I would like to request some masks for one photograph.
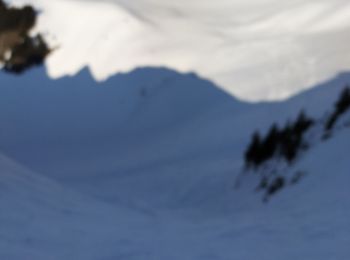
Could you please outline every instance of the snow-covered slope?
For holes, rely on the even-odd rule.
[[[89,65],[96,79],[104,79],[117,72],[128,71],[141,66],[165,66],[182,71],[193,71],[211,79],[227,91],[247,100],[260,100],[285,98],[349,68],[350,58],[348,54],[350,7],[348,0],[295,0],[287,3],[276,0],[251,0],[243,2],[239,0],[185,0],[181,1],[163,0],[135,0],[131,1],[117,0],[97,1],[85,0],[11,0],[17,4],[30,3],[42,10],[38,30],[47,32],[55,46],[60,46],[48,60],[49,74],[55,77],[78,72],[82,67]]]
[[[349,223],[349,163],[346,157],[349,144],[349,129],[345,128],[334,137],[310,150],[295,167],[307,171],[306,177],[297,185],[288,187],[266,204],[262,204],[260,195],[255,193],[256,176],[246,175],[239,188],[235,190],[235,181],[243,166],[242,155],[254,129],[267,129],[273,121],[283,122],[297,115],[302,107],[311,115],[317,117],[330,110],[340,91],[350,79],[350,74],[341,74],[325,83],[284,102],[249,104],[233,98],[208,81],[191,74],[180,74],[167,69],[139,69],[128,74],[118,74],[103,83],[95,82],[86,68],[75,76],[51,81],[41,67],[18,77],[0,74],[0,147],[3,152],[37,173],[30,172],[4,156],[0,156],[1,208],[1,259],[137,259],[192,259],[287,259],[325,259],[348,259]]]
[[[20,78],[8,75],[1,75],[2,94],[0,104],[0,117],[3,123],[0,139],[4,150],[22,162],[38,171],[50,174],[54,177],[72,183],[76,182],[85,189],[93,189],[96,195],[112,198],[121,193],[126,200],[130,196],[142,198],[141,193],[150,190],[152,183],[142,181],[150,170],[164,180],[173,181],[162,169],[170,167],[170,173],[182,186],[182,180],[187,177],[188,166],[197,172],[202,160],[218,158],[221,145],[227,146],[227,161],[231,161],[231,151],[235,151],[226,141],[235,123],[233,119],[246,105],[225,94],[209,82],[201,79],[192,74],[182,75],[166,69],[142,69],[126,75],[118,75],[103,83],[95,83],[86,69],[75,77],[52,81],[46,77],[43,70],[39,69]],[[132,176],[134,171],[137,178],[130,180],[140,182],[138,190],[133,194],[127,195],[127,185],[121,185],[123,177]],[[179,170],[168,165],[183,164],[181,174],[173,174]],[[40,84],[27,87],[22,82],[40,82]],[[157,189],[168,189],[160,182]],[[239,140],[240,135],[232,136],[235,140]],[[162,201],[166,196],[161,197],[154,193]],[[120,183],[117,188],[115,182]]]
[[[171,205],[186,197],[187,188],[201,187],[200,180],[204,178],[217,178],[216,168],[234,175],[235,170],[242,165],[242,155],[254,129],[266,129],[275,121],[284,123],[287,119],[295,117],[302,108],[306,108],[310,115],[318,117],[331,108],[340,91],[350,78],[349,74],[342,74],[321,86],[285,102],[275,103],[248,104],[235,99],[225,93],[208,81],[199,78],[193,74],[182,75],[166,69],[140,69],[128,74],[120,74],[103,83],[96,83],[86,69],[74,77],[68,77],[53,81],[46,76],[44,69],[38,69],[19,77],[1,74],[0,115],[1,126],[0,141],[4,151],[36,171],[46,173],[57,179],[91,192],[97,196],[110,199],[119,198],[126,201]],[[192,197],[194,201],[201,200],[205,202],[199,189]],[[190,175],[195,181],[189,183],[190,187],[183,187],[183,183]],[[147,181],[150,174],[156,179],[164,180],[156,183]],[[137,186],[137,190],[130,190],[129,186]],[[27,85],[22,82],[41,82]],[[219,177],[217,181],[225,181]]]
[[[118,75],[103,83],[95,83],[87,69],[74,76],[51,81],[42,69],[38,69],[19,77],[0,74],[0,140],[1,150],[38,172],[30,171],[4,156],[0,155],[0,203],[1,207],[0,256],[4,259],[31,259],[35,260],[58,259],[132,259],[139,260],[187,259],[191,260],[214,259],[287,259],[343,260],[349,258],[349,188],[348,159],[349,129],[345,128],[332,138],[311,149],[294,167],[306,171],[308,175],[297,185],[290,185],[266,204],[262,204],[260,195],[254,192],[258,177],[249,174],[243,178],[238,189],[234,188],[236,176],[242,171],[242,154],[253,130],[257,128],[265,129],[274,121],[282,122],[298,113],[302,106],[313,116],[320,116],[331,107],[345,83],[350,81],[350,74],[343,74],[308,92],[281,103],[247,104],[234,99],[220,90],[211,83],[192,74],[182,75],[166,69],[139,69],[130,74]]]
[[[141,212],[137,212],[116,205],[112,206],[72,191],[46,178],[27,169],[16,162],[1,154],[0,159],[0,204],[2,209],[0,213],[0,258],[12,260],[26,259],[31,260],[58,259],[110,259],[111,256],[116,257],[138,253],[133,249],[137,242],[136,237],[143,239],[142,232],[149,235],[151,231],[145,231],[150,225],[149,218]],[[135,235],[136,230],[138,235]]]
[[[348,133],[344,133],[318,149],[303,162],[311,173],[301,184],[284,192],[268,205],[256,204],[256,195],[241,189],[231,194],[240,198],[231,197],[231,201],[236,204],[236,213],[216,215],[210,214],[185,215],[179,211],[164,212],[152,211],[133,211],[120,207],[115,203],[109,206],[65,190],[57,184],[27,170],[2,155],[0,160],[1,176],[1,225],[0,238],[1,258],[17,260],[78,259],[130,259],[134,260],[149,259],[252,259],[316,259],[320,260],[337,259],[347,259],[349,255],[348,243],[350,234],[348,228],[349,222],[348,185],[349,181],[347,153],[348,149]],[[342,158],[337,154],[330,152],[335,149],[341,153]],[[324,169],[335,171],[330,175]],[[324,159],[319,164],[315,164],[320,158]]]

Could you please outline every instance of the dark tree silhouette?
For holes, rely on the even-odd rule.
[[[328,131],[332,129],[337,121],[341,115],[345,113],[350,107],[350,89],[347,85],[347,87],[345,87],[340,96],[338,100],[335,105],[335,109],[334,111],[329,118],[326,124],[325,129]]]
[[[248,165],[247,166],[249,167],[258,165],[262,159],[261,148],[262,144],[261,143],[261,139],[260,135],[258,131],[257,131],[253,134],[251,143],[248,148],[245,154],[245,161],[246,161]]]
[[[19,8],[10,7],[1,0],[0,1],[0,63],[7,72],[20,73],[33,66],[42,64],[45,59],[50,52],[50,49],[40,34],[33,36],[29,35],[35,25],[37,12],[30,6],[26,6]]]
[[[294,130],[295,134],[299,136],[301,135],[314,124],[314,121],[310,118],[307,117],[305,112],[303,109],[299,114],[299,115],[294,125]]]
[[[301,111],[297,119],[293,124],[287,123],[285,127],[281,133],[281,138],[280,142],[281,148],[280,154],[290,163],[293,162],[297,156],[299,151],[306,148],[306,144],[303,140],[303,136],[306,131],[314,124],[313,120],[307,117],[304,111]]]
[[[290,123],[287,123],[283,130],[282,130],[280,134],[279,147],[280,147],[279,151],[279,155],[283,157],[290,163],[293,161],[296,156],[298,147],[298,137],[295,135],[293,127]]]
[[[270,129],[264,141],[263,142],[262,156],[264,161],[265,161],[271,158],[276,154],[278,146],[278,142],[280,137],[280,131],[278,128],[277,124],[273,124]]]
[[[267,194],[265,195],[270,196],[274,194],[280,190],[285,186],[285,181],[283,177],[277,177],[271,184],[268,188],[267,190]]]
[[[263,163],[275,157],[282,157],[289,163],[293,163],[297,156],[300,150],[307,148],[306,144],[303,139],[305,132],[314,124],[313,120],[307,117],[304,111],[301,111],[296,121],[292,123],[288,122],[283,129],[279,129],[277,125],[273,124],[264,139],[261,139],[258,132],[254,133],[252,140],[245,153],[245,160],[247,168],[251,168],[252,167],[257,168]]]

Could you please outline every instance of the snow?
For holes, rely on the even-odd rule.
[[[349,189],[348,158],[349,128],[344,128],[332,138],[317,144],[290,171],[304,170],[307,174],[297,185],[289,186],[265,204],[254,190],[258,181],[255,175],[245,175],[237,189],[235,182],[242,169],[242,155],[254,129],[266,129],[275,121],[282,123],[298,114],[303,107],[311,116],[319,117],[331,109],[341,90],[350,79],[350,73],[343,73],[309,90],[283,102],[263,103],[248,103],[234,98],[209,81],[192,74],[181,74],[165,68],[143,68],[124,74],[118,74],[102,82],[96,82],[88,69],[84,69],[75,76],[53,80],[48,77],[44,68],[37,68],[19,77],[6,74],[0,74],[0,201],[0,259],[85,259],[160,259],[201,259],[249,259],[291,259],[343,260],[349,258]]]
[[[124,208],[120,208],[116,205],[111,206],[74,192],[46,178],[27,169],[2,154],[0,158],[1,176],[0,180],[1,190],[0,202],[2,209],[0,216],[0,242],[0,258],[5,259],[26,259],[30,260],[49,259],[109,259],[104,257],[108,257],[112,248],[111,242],[114,234],[118,234],[124,241],[113,240],[115,246],[124,245],[120,252],[129,250],[128,239],[134,235],[129,225],[141,232],[147,221],[147,217],[140,219],[139,214]],[[118,212],[125,213],[121,216]]]
[[[350,59],[348,52],[350,13],[350,6],[348,0],[294,0],[288,3],[277,0],[220,0],[214,2],[210,0],[184,0],[180,1],[164,0],[109,0],[105,1],[89,0],[11,0],[16,4],[31,3],[43,11],[40,15],[38,30],[45,32],[53,45],[59,47],[48,61],[49,75],[55,78],[76,73],[86,66],[90,67],[95,79],[104,80],[118,72],[127,72],[139,67],[148,66],[165,66],[183,72],[193,71],[212,80],[226,91],[240,98],[253,101],[276,100],[287,98],[333,76],[341,71],[349,69]]]

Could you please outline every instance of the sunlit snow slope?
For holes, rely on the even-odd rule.
[[[83,67],[89,64],[96,79],[105,79],[116,72],[128,71],[141,66],[165,66],[182,71],[194,71],[212,80],[229,92],[241,98],[249,100],[276,99],[284,98],[326,79],[343,70],[349,68],[350,60],[348,45],[350,38],[350,3],[346,0],[294,0],[289,2],[277,0],[221,0],[217,1],[205,0],[135,0],[131,1],[121,0],[100,1],[88,0],[12,0],[13,4],[32,3],[42,10],[38,29],[46,31],[50,36],[54,45],[59,47],[48,61],[50,75],[56,77],[77,72]]]

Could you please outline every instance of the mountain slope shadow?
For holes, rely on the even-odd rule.
[[[75,188],[107,200],[120,200],[126,203],[171,207],[200,205],[213,209],[231,203],[232,187],[235,175],[241,169],[244,150],[254,130],[267,128],[274,121],[283,122],[304,108],[313,112],[324,111],[337,95],[344,82],[350,80],[349,74],[343,74],[299,96],[283,102],[250,104],[242,102],[227,94],[210,82],[192,74],[181,74],[165,68],[148,68],[138,69],[130,73],[116,75],[104,82],[97,83],[86,68],[74,76],[53,80],[47,77],[45,70],[38,68],[20,77],[4,74],[0,74],[0,143],[2,151],[29,167]]]
[[[0,120],[1,124],[0,143],[3,151],[34,170],[47,174],[56,179],[70,183],[78,183],[89,190],[91,185],[90,180],[95,179],[95,189],[99,190],[98,180],[105,181],[111,178],[118,178],[139,170],[160,169],[178,161],[192,164],[199,157],[210,157],[218,153],[220,144],[227,145],[225,136],[232,132],[230,118],[244,109],[247,105],[226,94],[212,83],[193,74],[182,74],[163,68],[147,68],[139,69],[127,74],[119,74],[103,82],[95,82],[87,68],[74,76],[53,80],[46,76],[45,68],[38,68],[18,77],[6,74],[0,74]],[[211,149],[214,144],[216,149]]]

